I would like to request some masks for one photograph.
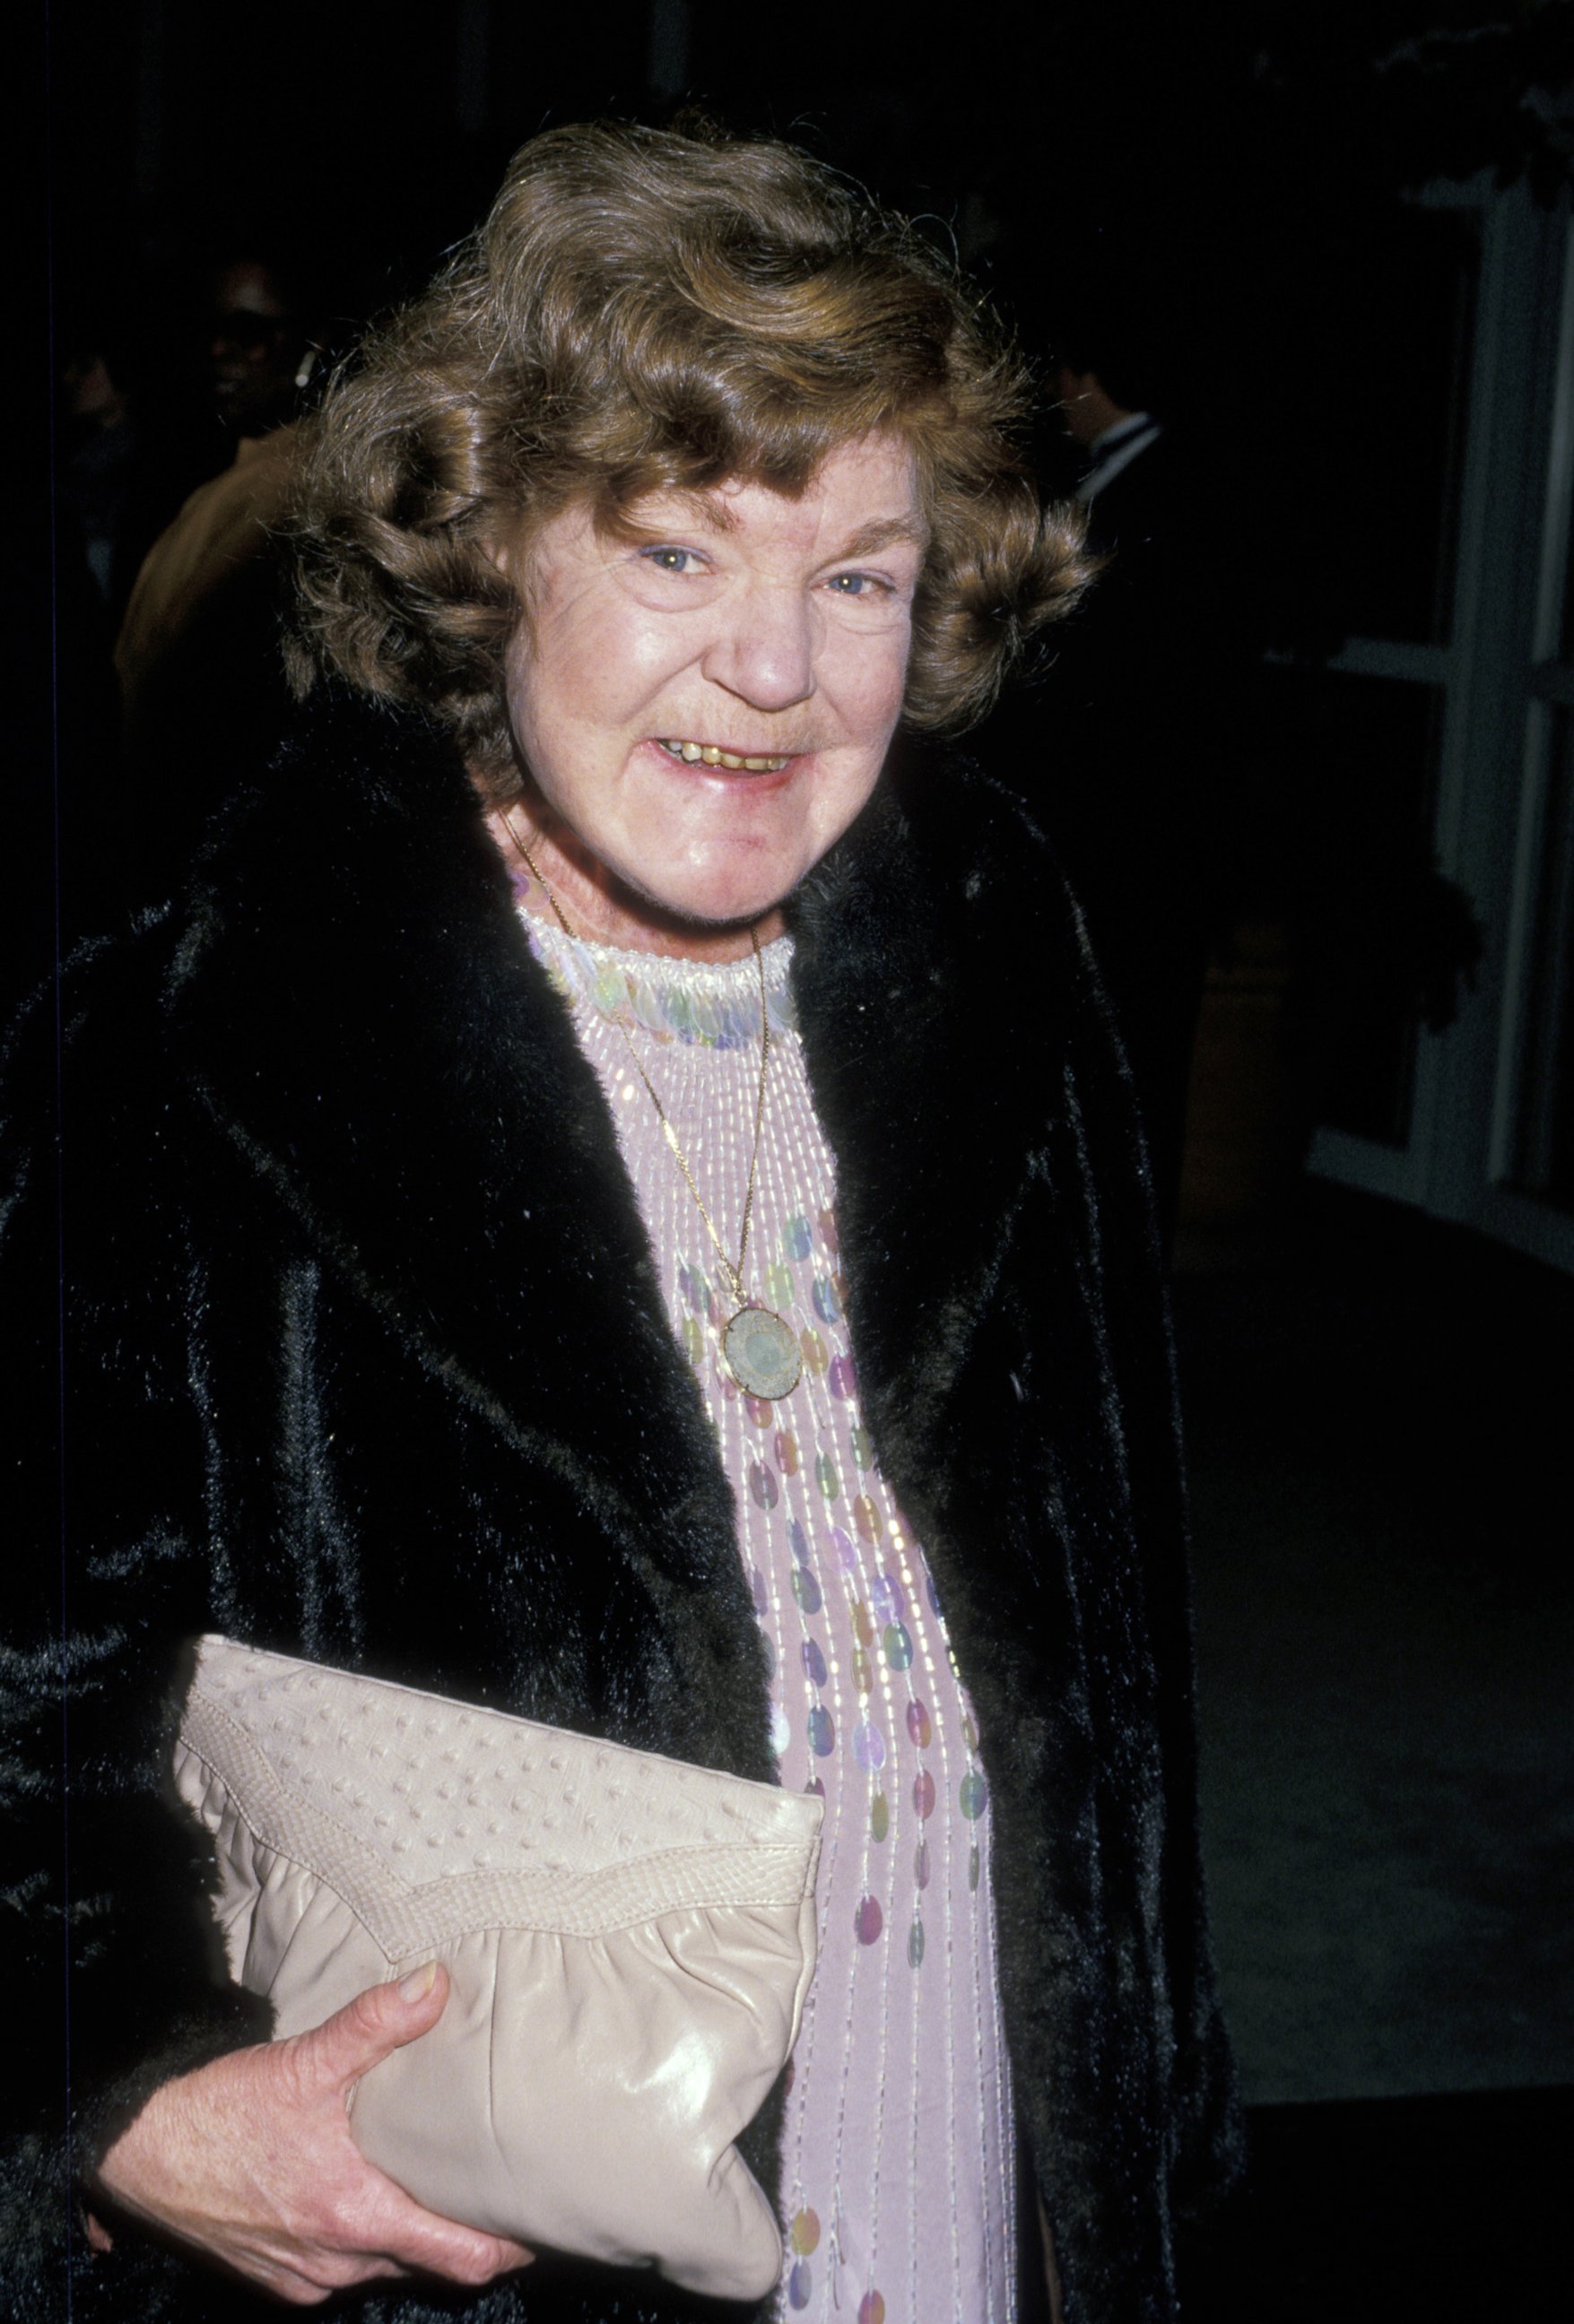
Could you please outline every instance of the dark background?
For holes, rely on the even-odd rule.
[[[612,113],[658,121],[695,100],[732,126],[791,135],[862,180],[897,208],[933,218],[1018,322],[1028,347],[1047,356],[1064,298],[1094,281],[1124,314],[1153,401],[1218,442],[1273,504],[1253,521],[1297,553],[1273,560],[1273,603],[1258,618],[1272,642],[1311,650],[1367,627],[1375,595],[1418,636],[1426,627],[1427,443],[1396,474],[1351,378],[1377,376],[1433,430],[1447,421],[1426,382],[1447,290],[1426,223],[1400,209],[1401,190],[1440,176],[1525,175],[1550,198],[1567,177],[1569,124],[1548,121],[1541,92],[1567,83],[1574,40],[1567,5],[1233,4],[1186,10],[1143,0],[1116,10],[986,3],[917,27],[884,11],[748,17],[717,0],[603,0],[588,25],[574,12],[477,0],[421,9],[281,0],[264,11],[188,0],[57,0],[47,14],[56,335],[111,318],[134,365],[179,392],[207,258],[245,236],[271,238],[310,263],[328,312],[346,328],[421,280],[486,207],[511,151],[549,123]],[[1377,571],[1350,572],[1346,522],[1377,491],[1387,516]],[[1392,245],[1398,240],[1414,302],[1393,312]]]
[[[1222,559],[1242,578],[1230,613],[1264,673],[1256,730],[1268,735],[1230,874],[1236,926],[1299,928],[1302,1023],[1282,1025],[1276,1164],[1245,1242],[1192,1253],[1176,1285],[1181,1364],[1195,1471],[1205,1826],[1222,1965],[1255,2129],[1255,2171],[1193,2280],[1192,2312],[1214,2321],[1566,2314],[1553,2226],[1574,2159],[1574,2014],[1568,1935],[1574,1902],[1574,1777],[1568,1748],[1574,1604],[1568,1580],[1570,1283],[1550,1269],[1387,1204],[1308,1181],[1297,1166],[1317,1119],[1381,1135],[1416,1006],[1339,1014],[1347,938],[1328,864],[1386,862],[1408,844],[1417,801],[1372,771],[1417,756],[1425,699],[1376,679],[1335,684],[1326,661],[1347,636],[1445,637],[1451,507],[1440,491],[1468,332],[1456,220],[1416,211],[1407,190],[1486,170],[1554,202],[1569,180],[1574,13],[1569,5],[968,5],[936,19],[812,5],[756,15],[704,0],[606,0],[592,12],[469,0],[436,7],[60,0],[47,11],[31,129],[42,142],[48,360],[30,411],[40,438],[59,426],[54,382],[69,346],[106,332],[198,479],[227,456],[202,409],[204,268],[247,238],[292,254],[314,279],[330,343],[419,282],[485,208],[512,149],[548,124],[610,113],[660,122],[695,99],[732,126],[788,134],[950,235],[1045,365],[1066,304],[1091,283],[1125,320],[1154,402],[1219,462]],[[55,945],[57,836],[82,805],[38,776],[82,696],[28,575],[22,615],[32,663],[19,701],[43,713],[12,823],[15,934],[36,968]],[[1072,474],[1050,423],[1038,450],[1051,482]],[[70,890],[59,918],[73,933],[96,908]]]

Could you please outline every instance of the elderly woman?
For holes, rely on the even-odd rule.
[[[357,2079],[440,2022],[448,1980],[426,1967],[279,2043],[267,2001],[225,1980],[204,1919],[212,1858],[167,1793],[181,1646],[207,1631],[823,1797],[819,1960],[788,2082],[749,2147],[786,2236],[774,2313],[891,2324],[1007,2324],[1052,2265],[1072,2324],[1173,2317],[1176,2223],[1230,2163],[1234,2124],[1199,1895],[1178,1443],[1144,1172],[1125,1074],[1076,918],[1037,835],[1011,799],[921,739],[979,717],[1025,639],[1081,585],[1075,534],[1042,514],[1013,446],[1024,383],[986,311],[914,234],[787,147],[596,127],[551,132],[521,152],[477,239],[329,392],[307,457],[299,508],[301,727],[261,789],[226,810],[183,907],[79,965],[65,1000],[64,1219],[63,1509],[34,1568],[33,1641],[12,1686],[12,1839],[34,1818],[10,1992],[53,1990],[69,1950],[69,2122],[58,2122],[59,2052],[25,2091],[5,2181],[19,2312],[37,2318],[69,2265],[76,2318],[235,2319],[367,2282],[375,2319],[745,2316],[631,2273],[561,2261],[424,2209],[361,2157],[346,2109]],[[33,1259],[46,1342],[57,1246],[38,1230],[56,1181],[17,1141],[13,1233]],[[68,1844],[47,1799],[65,1754]]]

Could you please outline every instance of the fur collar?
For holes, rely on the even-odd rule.
[[[567,1475],[615,1536],[656,1542],[697,1580],[717,1554],[691,1522],[694,1477],[717,1466],[699,1395],[673,1348],[653,1265],[600,1089],[516,920],[508,887],[458,755],[425,722],[331,696],[318,705],[262,788],[234,808],[201,862],[196,905],[168,997],[181,1061],[225,1132],[373,1300],[424,1343],[428,1360],[532,1456]],[[1088,971],[1063,894],[1015,804],[969,770],[908,748],[859,821],[792,901],[794,981],[814,1093],[837,1159],[853,1323],[876,1441],[929,1442],[990,1291],[1053,1091],[1059,1018]],[[582,1383],[614,1348],[653,1397],[647,1441],[608,1437],[587,1412]],[[584,1357],[543,1365],[522,1284]],[[936,1233],[935,1154],[966,1152],[967,1178]],[[1023,1069],[1024,1037],[1050,1069]]]
[[[702,1579],[721,1554],[717,1525],[696,1522],[694,1480],[718,1467],[697,1389],[675,1354],[653,1266],[600,1089],[579,1051],[566,1011],[529,949],[472,789],[455,753],[423,723],[330,699],[304,724],[260,791],[234,810],[200,865],[199,901],[168,996],[181,1064],[221,1129],[308,1228],[330,1266],[346,1272],[449,1385],[526,1454],[562,1477],[605,1531]],[[607,1431],[584,1392],[612,1351],[641,1387],[646,1430]]]

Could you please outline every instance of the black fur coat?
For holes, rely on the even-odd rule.
[[[14,1039],[5,1155],[6,1473],[11,1510],[43,1512],[12,1576],[5,1705],[5,1990],[45,2035],[36,2061],[11,2073],[0,2227],[13,2313],[33,2324],[62,2313],[67,2268],[78,2324],[216,2324],[281,2311],[125,2230],[109,2257],[88,2256],[68,2192],[67,2072],[77,2165],[108,2142],[157,2081],[267,2032],[267,2008],[215,1974],[205,1845],[166,1792],[180,1641],[208,1629],[769,1780],[766,1678],[712,1431],[675,1340],[599,1087],[522,934],[462,768],[428,726],[341,699],[320,705],[262,789],[226,812],[184,908],[86,958]],[[1181,1485],[1164,1315],[1129,1095],[1074,912],[1022,811],[977,777],[912,753],[791,903],[796,997],[814,1093],[836,1159],[850,1328],[879,1463],[929,1553],[983,1735],[995,1827],[1001,1969],[1018,2109],[1053,2229],[1069,2324],[1155,2324],[1174,2315],[1173,2226],[1231,2166],[1236,2124],[1199,1895]],[[559,2324],[742,2312],[546,2261],[483,2294],[380,2293],[363,2304],[369,2323]],[[59,1167],[35,1113],[60,1056]],[[768,2123],[754,2156],[768,2186],[776,2168]]]

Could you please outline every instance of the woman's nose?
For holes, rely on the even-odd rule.
[[[797,588],[760,586],[741,594],[726,604],[722,622],[703,659],[703,674],[755,708],[780,712],[805,699],[815,691],[813,621],[811,609]]]

